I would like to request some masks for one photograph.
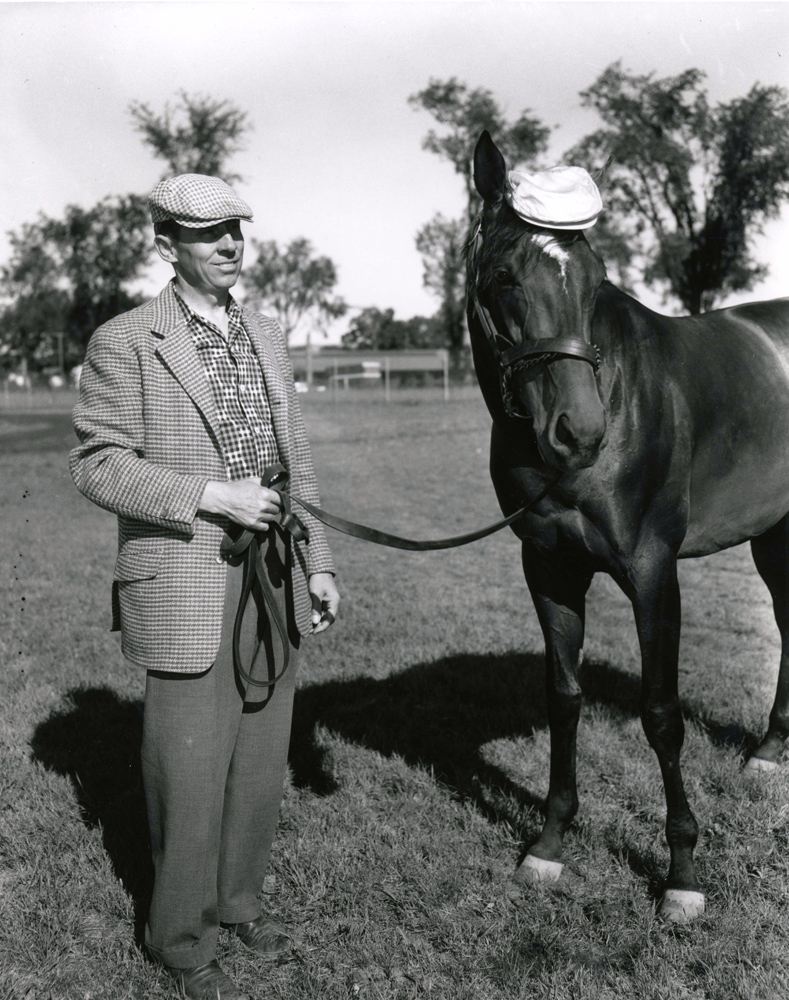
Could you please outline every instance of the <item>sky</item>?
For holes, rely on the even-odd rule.
[[[450,3],[193,3],[0,3],[0,263],[9,256],[8,232],[44,213],[58,216],[69,202],[88,207],[106,195],[149,191],[166,169],[143,145],[127,113],[131,100],[143,101],[159,112],[183,90],[228,100],[247,112],[255,130],[229,166],[245,178],[236,189],[256,212],[246,236],[285,242],[302,235],[338,265],[338,291],[353,307],[393,308],[398,318],[434,313],[439,303],[423,288],[421,260],[415,248],[415,233],[437,212],[456,218],[464,209],[463,183],[449,163],[422,149],[422,140],[434,121],[408,105],[408,97],[435,79],[453,78],[492,91],[512,121],[527,107],[552,128],[548,162],[559,163],[565,150],[600,124],[594,112],[580,107],[579,95],[616,59],[632,72],[674,75],[689,67],[704,69],[712,102],[743,96],[754,83],[789,85],[789,3],[534,3],[473,1]],[[770,265],[771,276],[744,299],[789,295],[789,211],[785,211],[758,242],[758,257]],[[157,262],[140,287],[152,295],[170,278],[169,267]],[[347,329],[347,318],[332,329],[331,340]],[[659,297],[644,295],[647,305],[662,308]]]

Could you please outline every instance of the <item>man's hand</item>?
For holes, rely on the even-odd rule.
[[[277,492],[261,486],[259,479],[250,478],[227,482],[209,481],[206,485],[199,507],[201,511],[225,515],[235,522],[247,528],[257,530],[267,530],[269,522],[275,520],[282,510],[282,498]]]
[[[308,585],[312,601],[312,633],[317,634],[327,629],[335,621],[340,603],[340,596],[333,577],[332,573],[315,573],[310,576]]]

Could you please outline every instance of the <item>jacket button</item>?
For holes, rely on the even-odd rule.
[[[224,557],[220,555],[219,555],[215,557],[215,559],[216,563],[220,564],[224,562]]]

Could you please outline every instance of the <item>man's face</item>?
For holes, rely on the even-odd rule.
[[[240,274],[243,260],[244,241],[239,220],[229,220],[209,227],[196,229],[180,226],[178,240],[169,240],[175,259],[172,263],[180,277],[190,286],[205,292],[213,292],[226,290],[234,286]]]

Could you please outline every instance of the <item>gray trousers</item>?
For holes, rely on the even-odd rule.
[[[284,564],[286,548],[273,529],[267,542],[261,543],[269,578],[283,618],[289,625],[291,655],[289,671],[273,688],[257,688],[243,683],[233,668],[232,631],[241,588],[243,566],[229,566],[220,650],[212,667],[200,674],[147,673],[142,750],[142,767],[155,875],[153,895],[146,928],[146,944],[153,957],[172,968],[193,968],[214,960],[220,922],[236,923],[253,919],[260,914],[259,898],[279,812],[287,760],[299,638],[289,608],[289,568]],[[277,630],[267,629],[262,597],[257,586],[247,608],[241,645],[242,663],[248,672],[257,638],[263,635],[263,644],[252,676],[267,678],[281,670],[282,646]]]

